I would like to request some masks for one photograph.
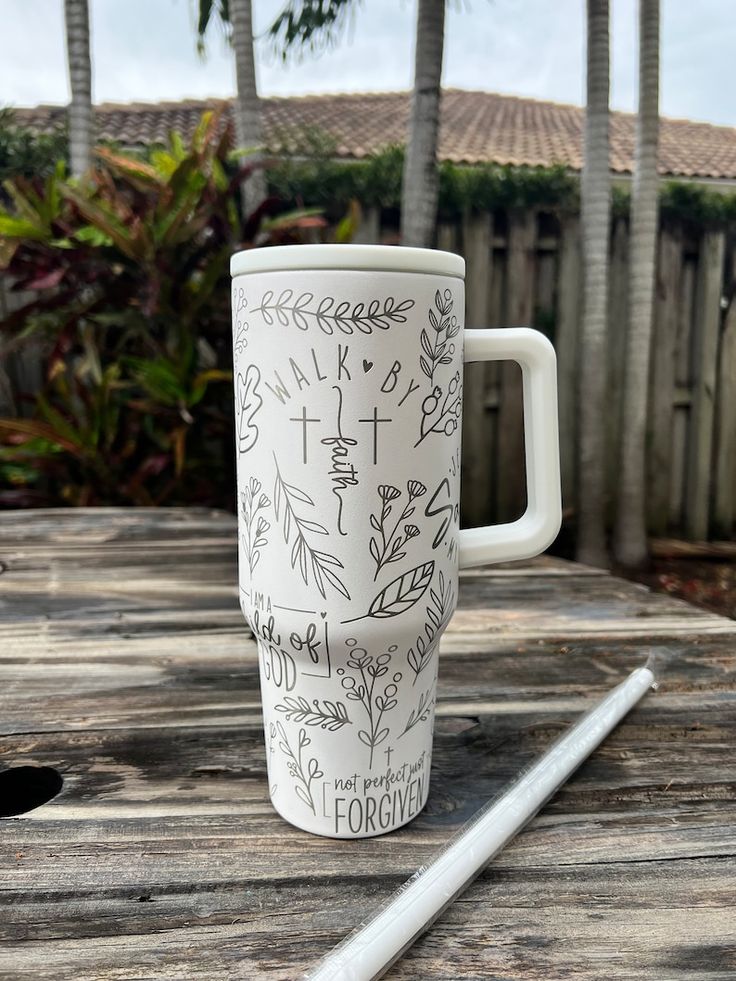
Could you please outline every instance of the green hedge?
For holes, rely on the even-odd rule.
[[[272,192],[282,199],[330,209],[343,209],[353,198],[368,206],[400,207],[404,147],[391,146],[362,160],[344,161],[321,155],[277,160],[269,171],[269,184]],[[560,166],[548,168],[526,168],[486,164],[469,167],[443,162],[439,168],[439,205],[441,214],[450,217],[469,210],[484,211],[499,208],[525,208],[535,206],[573,210],[578,208],[578,179]]]
[[[39,134],[17,125],[11,109],[0,109],[0,183],[9,178],[39,176],[46,177],[54,171],[57,160],[67,158],[68,142],[65,132],[59,131],[49,134]]]
[[[404,151],[402,146],[392,145],[361,160],[338,160],[335,140],[313,127],[297,132],[276,133],[275,140],[287,153],[275,159],[268,173],[271,192],[286,202],[323,208],[330,217],[338,218],[353,199],[368,207],[399,208]],[[450,219],[469,211],[536,207],[562,212],[579,211],[579,178],[561,165],[549,167],[516,167],[491,164],[460,165],[445,161],[439,166],[439,215]],[[66,155],[66,134],[38,135],[15,125],[11,111],[0,111],[0,180],[13,176],[44,176],[53,171],[55,160]],[[673,180],[663,185],[659,201],[663,216],[703,226],[729,225],[736,222],[736,192],[724,193],[689,181]],[[629,208],[630,190],[617,183],[612,190],[613,215],[626,215]],[[157,148],[152,147],[141,157],[149,157]]]
[[[543,208],[561,212],[579,212],[579,178],[561,165],[544,168],[503,166],[491,164],[469,166],[443,162],[440,166],[439,208],[441,217],[452,218],[469,211],[488,211],[507,208]],[[269,172],[269,183],[273,193],[284,199],[337,212],[345,208],[351,199],[358,199],[363,205],[398,208],[400,204],[403,147],[393,146],[361,161],[343,161],[322,157],[278,160]],[[660,195],[660,206],[663,217],[678,219],[702,226],[729,225],[736,223],[736,193],[718,191],[689,181],[673,180],[664,183]],[[628,215],[631,190],[616,183],[612,190],[612,210],[614,215]]]

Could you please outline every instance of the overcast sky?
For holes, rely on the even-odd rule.
[[[581,104],[584,96],[584,65],[583,0],[453,0],[448,13],[443,84]],[[230,54],[217,30],[212,30],[205,62],[195,54],[195,0],[91,0],[92,53],[95,101],[143,101],[232,95],[235,82]],[[262,95],[406,89],[411,85],[415,0],[364,0],[356,13],[353,29],[336,50],[284,67],[270,57],[266,46],[259,45],[259,87]],[[662,0],[662,114],[736,126],[736,86],[733,81],[736,28],[733,0]],[[64,57],[62,0],[0,0],[3,51],[0,60],[0,106],[67,102],[68,88]],[[633,111],[636,98],[636,0],[612,0],[612,106]],[[253,0],[256,32],[264,31],[285,0]]]

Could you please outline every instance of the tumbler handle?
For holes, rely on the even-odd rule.
[[[528,505],[523,515],[516,521],[490,526],[459,530],[459,567],[464,568],[487,563],[529,558],[539,554],[553,542],[561,526],[561,502],[556,369],[556,358],[553,346],[543,334],[531,328],[475,329],[464,331],[464,362],[499,360],[516,360],[522,369]]]

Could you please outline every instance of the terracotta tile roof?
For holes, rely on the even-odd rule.
[[[578,171],[582,164],[582,135],[584,111],[579,107],[482,92],[449,89],[443,92],[439,149],[440,158],[460,163],[496,162],[500,164],[547,165],[559,163]],[[409,106],[409,94],[403,92],[329,95],[262,99],[267,144],[272,151],[294,152],[304,146],[304,132],[312,128],[328,133],[334,141],[338,157],[358,159],[387,144],[404,142]],[[661,127],[659,169],[663,175],[736,180],[736,128],[663,118]],[[215,100],[152,103],[102,104],[95,109],[99,136],[132,146],[164,141],[172,128],[189,136],[204,109],[222,103]],[[611,168],[616,173],[624,174],[632,172],[635,116],[615,111],[611,120]],[[42,106],[17,111],[18,120],[44,132],[63,121],[65,108]]]

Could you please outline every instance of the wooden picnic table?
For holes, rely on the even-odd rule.
[[[13,979],[295,978],[358,923],[597,698],[655,651],[665,659],[660,692],[650,694],[530,825],[388,974],[391,979],[723,979],[736,977],[736,753],[736,623],[586,567],[551,559],[464,574],[459,607],[442,645],[434,757],[428,806],[409,826],[388,836],[347,842],[314,837],[285,824],[268,802],[255,647],[237,607],[234,518],[204,509],[5,512],[0,519],[0,767],[49,766],[63,775],[62,793],[36,810],[0,821],[0,978]]]

